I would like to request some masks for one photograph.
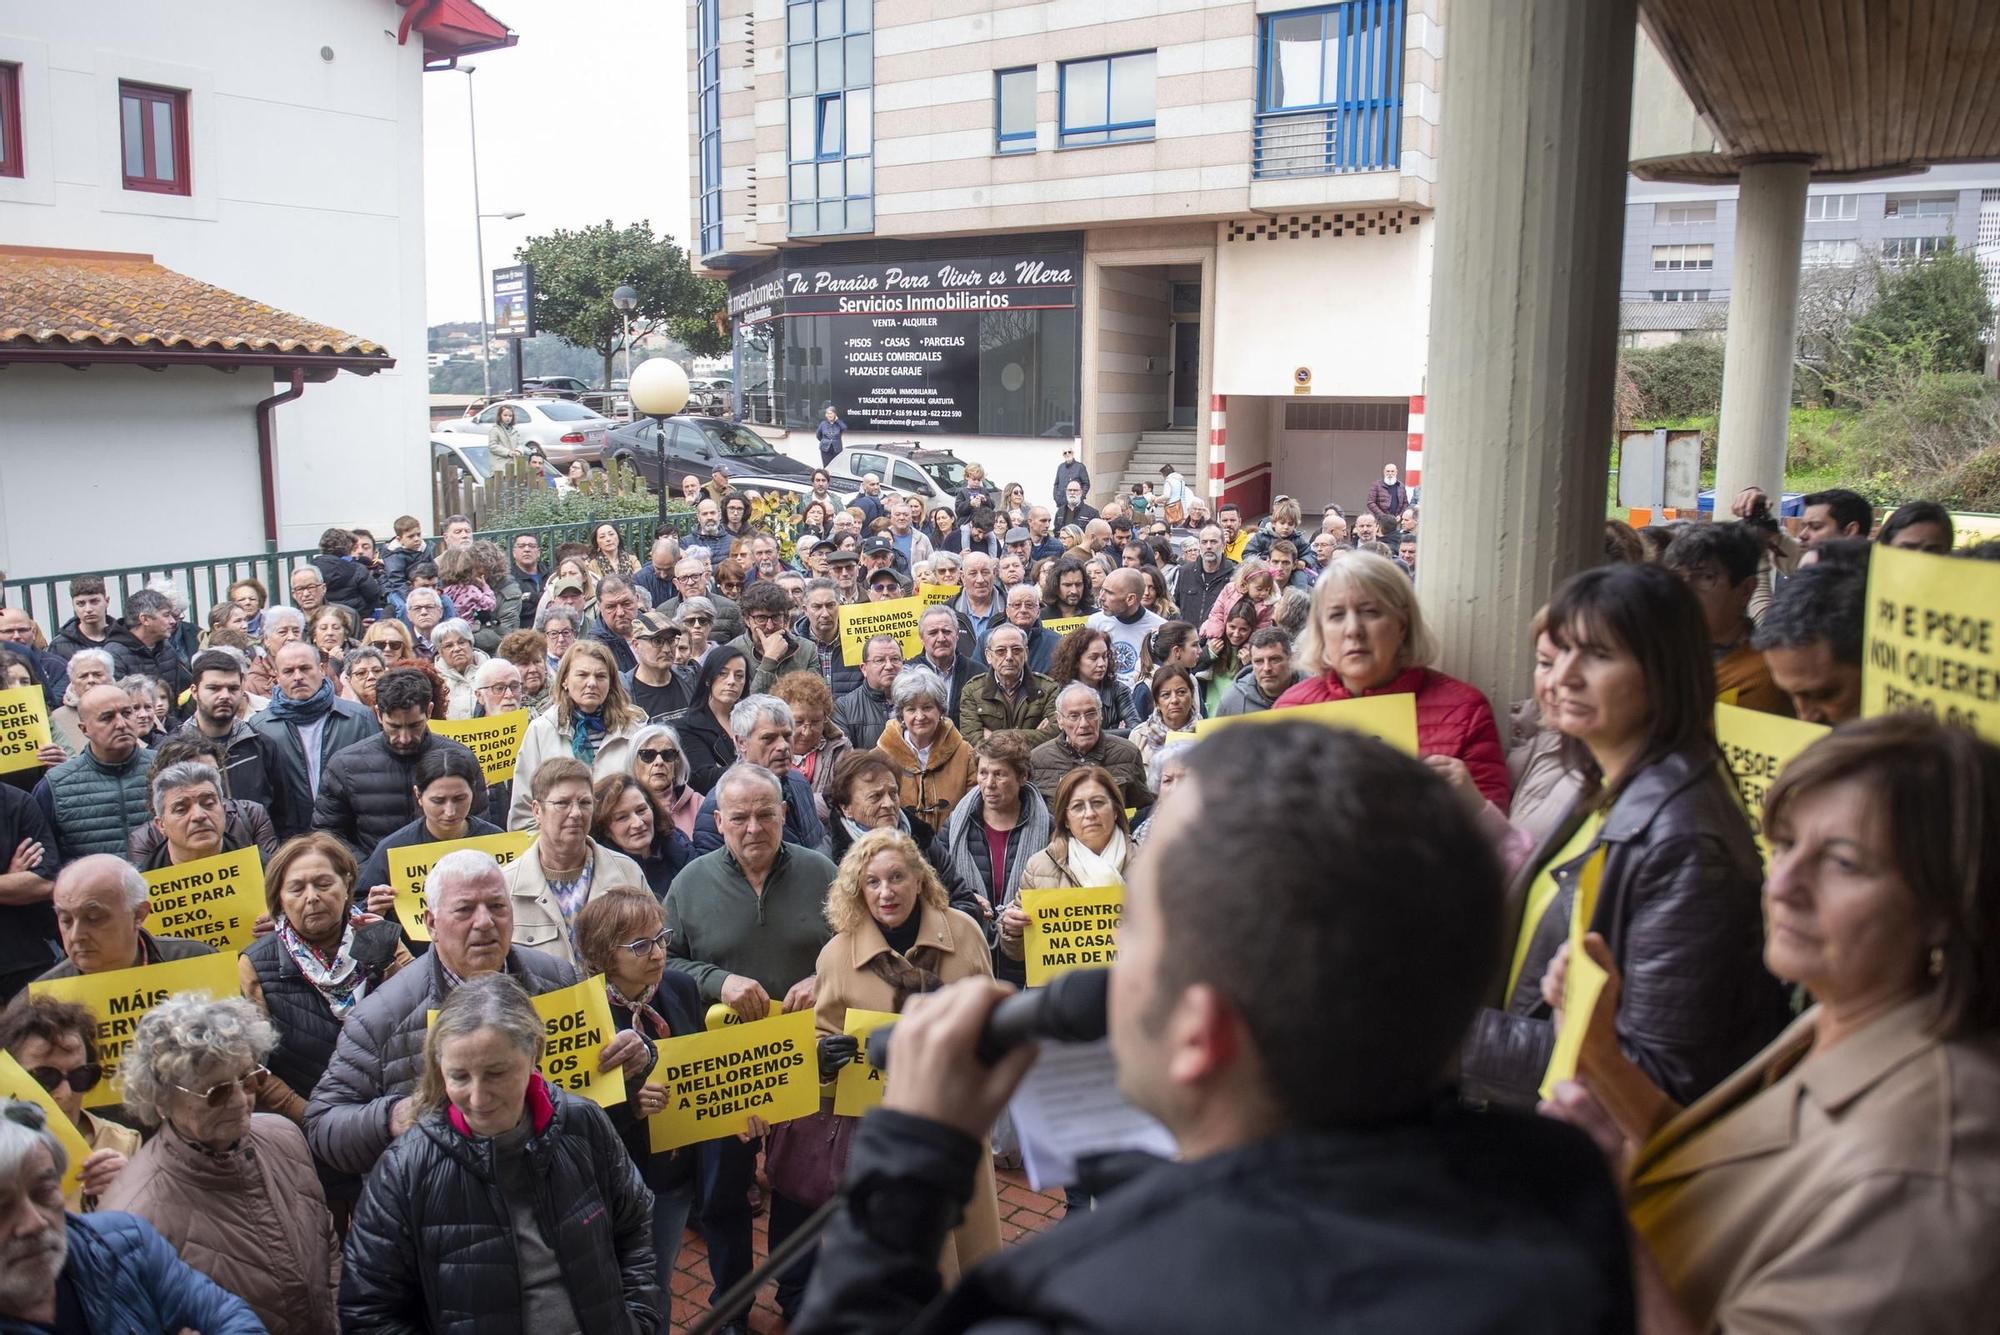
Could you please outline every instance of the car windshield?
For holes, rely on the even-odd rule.
[[[469,463],[482,480],[490,475],[492,471],[489,445],[483,444],[466,444],[460,443],[457,451]]]
[[[536,410],[549,419],[556,421],[600,421],[609,419],[602,419],[598,413],[573,402],[561,400],[553,400],[536,403]]]
[[[778,453],[769,442],[754,432],[734,424],[702,420],[698,427],[708,434],[723,454],[734,457],[770,456]]]

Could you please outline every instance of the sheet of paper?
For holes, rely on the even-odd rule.
[[[1038,1192],[1075,1182],[1078,1158],[1109,1152],[1138,1151],[1170,1158],[1178,1152],[1175,1140],[1163,1125],[1126,1101],[1117,1089],[1114,1063],[1107,1039],[1088,1044],[1043,1044],[1040,1056],[1008,1106],[1030,1182]]]

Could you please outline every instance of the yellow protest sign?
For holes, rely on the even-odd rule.
[[[63,1146],[68,1158],[68,1165],[61,1184],[65,1196],[74,1194],[83,1162],[92,1151],[90,1145],[50,1096],[6,1050],[0,1050],[0,1096],[33,1103],[41,1108],[51,1131]]]
[[[478,760],[488,783],[501,783],[511,779],[523,736],[532,714],[524,708],[482,718],[459,720],[433,720],[429,726],[433,732],[457,741],[471,749]]]
[[[1023,941],[1027,985],[1034,988],[1071,969],[1109,966],[1116,958],[1116,932],[1123,910],[1123,886],[1086,888],[1057,888],[1022,891],[1021,904],[1029,919]]]
[[[1761,816],[1764,797],[1784,766],[1797,754],[1829,731],[1825,726],[1746,709],[1730,704],[1718,704],[1715,709],[1716,736],[1726,761],[1737,782],[1749,820],[1761,848],[1765,847],[1761,829]]]
[[[253,846],[143,873],[151,890],[147,928],[160,935],[197,940],[218,950],[246,948],[253,941],[256,919],[267,911],[261,853]]]
[[[1569,924],[1569,950],[1565,981],[1563,1022],[1539,1093],[1547,1099],[1558,1082],[1575,1078],[1582,1045],[1609,974],[1586,954],[1584,944],[1598,901],[1607,848],[1600,844],[1579,871]]]
[[[95,1043],[107,1076],[83,1097],[86,1108],[117,1105],[123,1097],[117,1081],[117,1068],[143,1017],[168,996],[200,991],[216,998],[238,996],[237,953],[232,950],[133,968],[30,983],[30,995],[80,1004],[90,1011],[97,1023]]]
[[[616,1035],[602,974],[572,986],[536,996],[531,1000],[547,1029],[547,1044],[540,1065],[541,1074],[550,1083],[608,1108],[624,1102],[627,1096],[622,1067],[600,1072],[597,1065],[600,1052]]]
[[[38,751],[52,743],[44,694],[40,687],[31,685],[0,690],[0,774],[39,766]]]
[[[917,597],[927,607],[951,602],[961,594],[962,586],[954,584],[924,584],[919,587]]]
[[[1316,722],[1330,727],[1358,732],[1377,738],[1413,757],[1419,754],[1413,693],[1408,692],[1364,697],[1198,720],[1193,729],[1199,738],[1222,728],[1245,723]]]
[[[532,843],[535,836],[533,831],[513,831],[498,834],[387,849],[390,883],[395,890],[397,916],[413,941],[427,941],[431,939],[423,920],[423,885],[432,866],[446,854],[463,849],[473,849],[489,853],[502,867],[517,858]],[[364,899],[370,887],[357,887],[357,894]]]
[[[753,1115],[772,1125],[812,1114],[820,1107],[814,1016],[808,1009],[775,1018],[701,1034],[656,1040],[659,1061],[648,1081],[667,1089],[666,1108],[649,1119],[651,1149],[656,1153],[743,1132]]]
[[[1059,636],[1065,635],[1085,624],[1088,616],[1074,616],[1071,617],[1045,618],[1041,623],[1044,628]]]
[[[866,640],[878,635],[891,635],[899,640],[906,658],[915,658],[922,650],[918,623],[927,605],[919,597],[906,597],[882,601],[842,605],[837,613],[844,657],[850,663],[857,664],[863,661]]]
[[[849,1007],[843,1026],[843,1032],[859,1041],[861,1049],[856,1058],[842,1067],[836,1076],[834,1112],[842,1116],[859,1116],[881,1103],[886,1091],[885,1073],[871,1064],[867,1058],[866,1039],[877,1029],[897,1020],[897,1014]]]
[[[2000,741],[2000,588],[2000,564],[1876,546],[1869,562],[1867,643],[1864,663],[1862,713],[1870,717],[1914,708],[1939,721],[1967,729],[1990,741]]]
[[[704,1028],[709,1032],[745,1023],[741,1015],[732,1007],[725,1003],[718,1002],[708,1007],[704,1017]],[[781,1001],[771,1000],[766,1018],[775,1018],[783,1013]]]

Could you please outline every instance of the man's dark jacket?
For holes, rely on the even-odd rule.
[[[289,762],[272,736],[254,729],[241,717],[233,720],[227,738],[222,740],[226,755],[224,778],[227,797],[254,802],[271,812],[276,806],[283,768]],[[176,735],[188,739],[206,739],[191,709],[189,719],[177,730]]]
[[[324,580],[326,602],[346,607],[353,612],[358,620],[367,618],[384,603],[385,590],[367,566],[348,558],[328,553],[321,553],[313,558],[313,564]]]
[[[300,733],[295,723],[272,719],[268,710],[251,719],[249,727],[273,742],[280,765],[274,780],[274,801],[268,809],[280,839],[289,839],[312,828],[315,802]],[[368,708],[356,702],[335,698],[319,735],[319,754],[322,785],[331,759],[347,747],[380,733],[379,723]]]
[[[72,616],[49,641],[49,651],[67,662],[79,651],[89,648],[108,649],[106,641],[90,639],[81,629],[78,619]],[[112,625],[107,622],[106,630],[107,640]]]
[[[939,1123],[880,1108],[862,1120],[852,1143],[843,1203],[826,1233],[794,1335],[875,1332],[1092,1332],[1098,1335],[1207,1335],[1231,1331],[1365,1332],[1369,1335],[1622,1335],[1635,1329],[1626,1222],[1602,1157],[1579,1131],[1534,1115],[1443,1110],[1368,1129],[1289,1133],[1183,1164],[1161,1164],[1099,1197],[1096,1209],[1063,1222],[1056,1232],[992,1254],[942,1298],[935,1257],[970,1193],[981,1143]]]
[[[136,673],[156,677],[167,689],[170,717],[177,722],[182,715],[181,696],[192,687],[192,677],[187,665],[180,656],[170,636],[150,648],[144,645],[122,624],[114,623],[103,647],[111,653],[119,678]]]
[[[461,752],[477,772],[479,766],[472,752],[459,742],[427,731],[418,748],[406,755],[393,751],[382,733],[340,751],[328,762],[314,808],[313,827],[333,834],[347,844],[358,862],[365,861],[382,839],[402,828],[418,815],[414,793],[415,770],[422,757],[436,750]],[[472,810],[484,809],[486,797],[483,779],[474,786]]]
[[[1183,563],[1175,570],[1173,594],[1178,610],[1177,618],[1199,628],[1207,617],[1222,589],[1226,588],[1238,569],[1237,563],[1224,557],[1215,571],[1207,571],[1198,559]]]

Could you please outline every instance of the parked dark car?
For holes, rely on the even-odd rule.
[[[595,387],[576,377],[560,375],[526,377],[521,384],[524,393],[546,392],[555,394],[561,397],[574,400],[584,393],[593,391]]]
[[[779,452],[768,440],[746,426],[710,417],[684,414],[665,419],[665,483],[670,493],[677,493],[682,477],[691,475],[704,484],[718,467],[730,478],[773,484],[784,490],[809,491],[813,467]],[[611,431],[603,455],[633,468],[655,488],[661,485],[662,466],[653,419],[641,419]],[[848,476],[830,477],[831,490],[844,496],[859,488],[859,481]]]

